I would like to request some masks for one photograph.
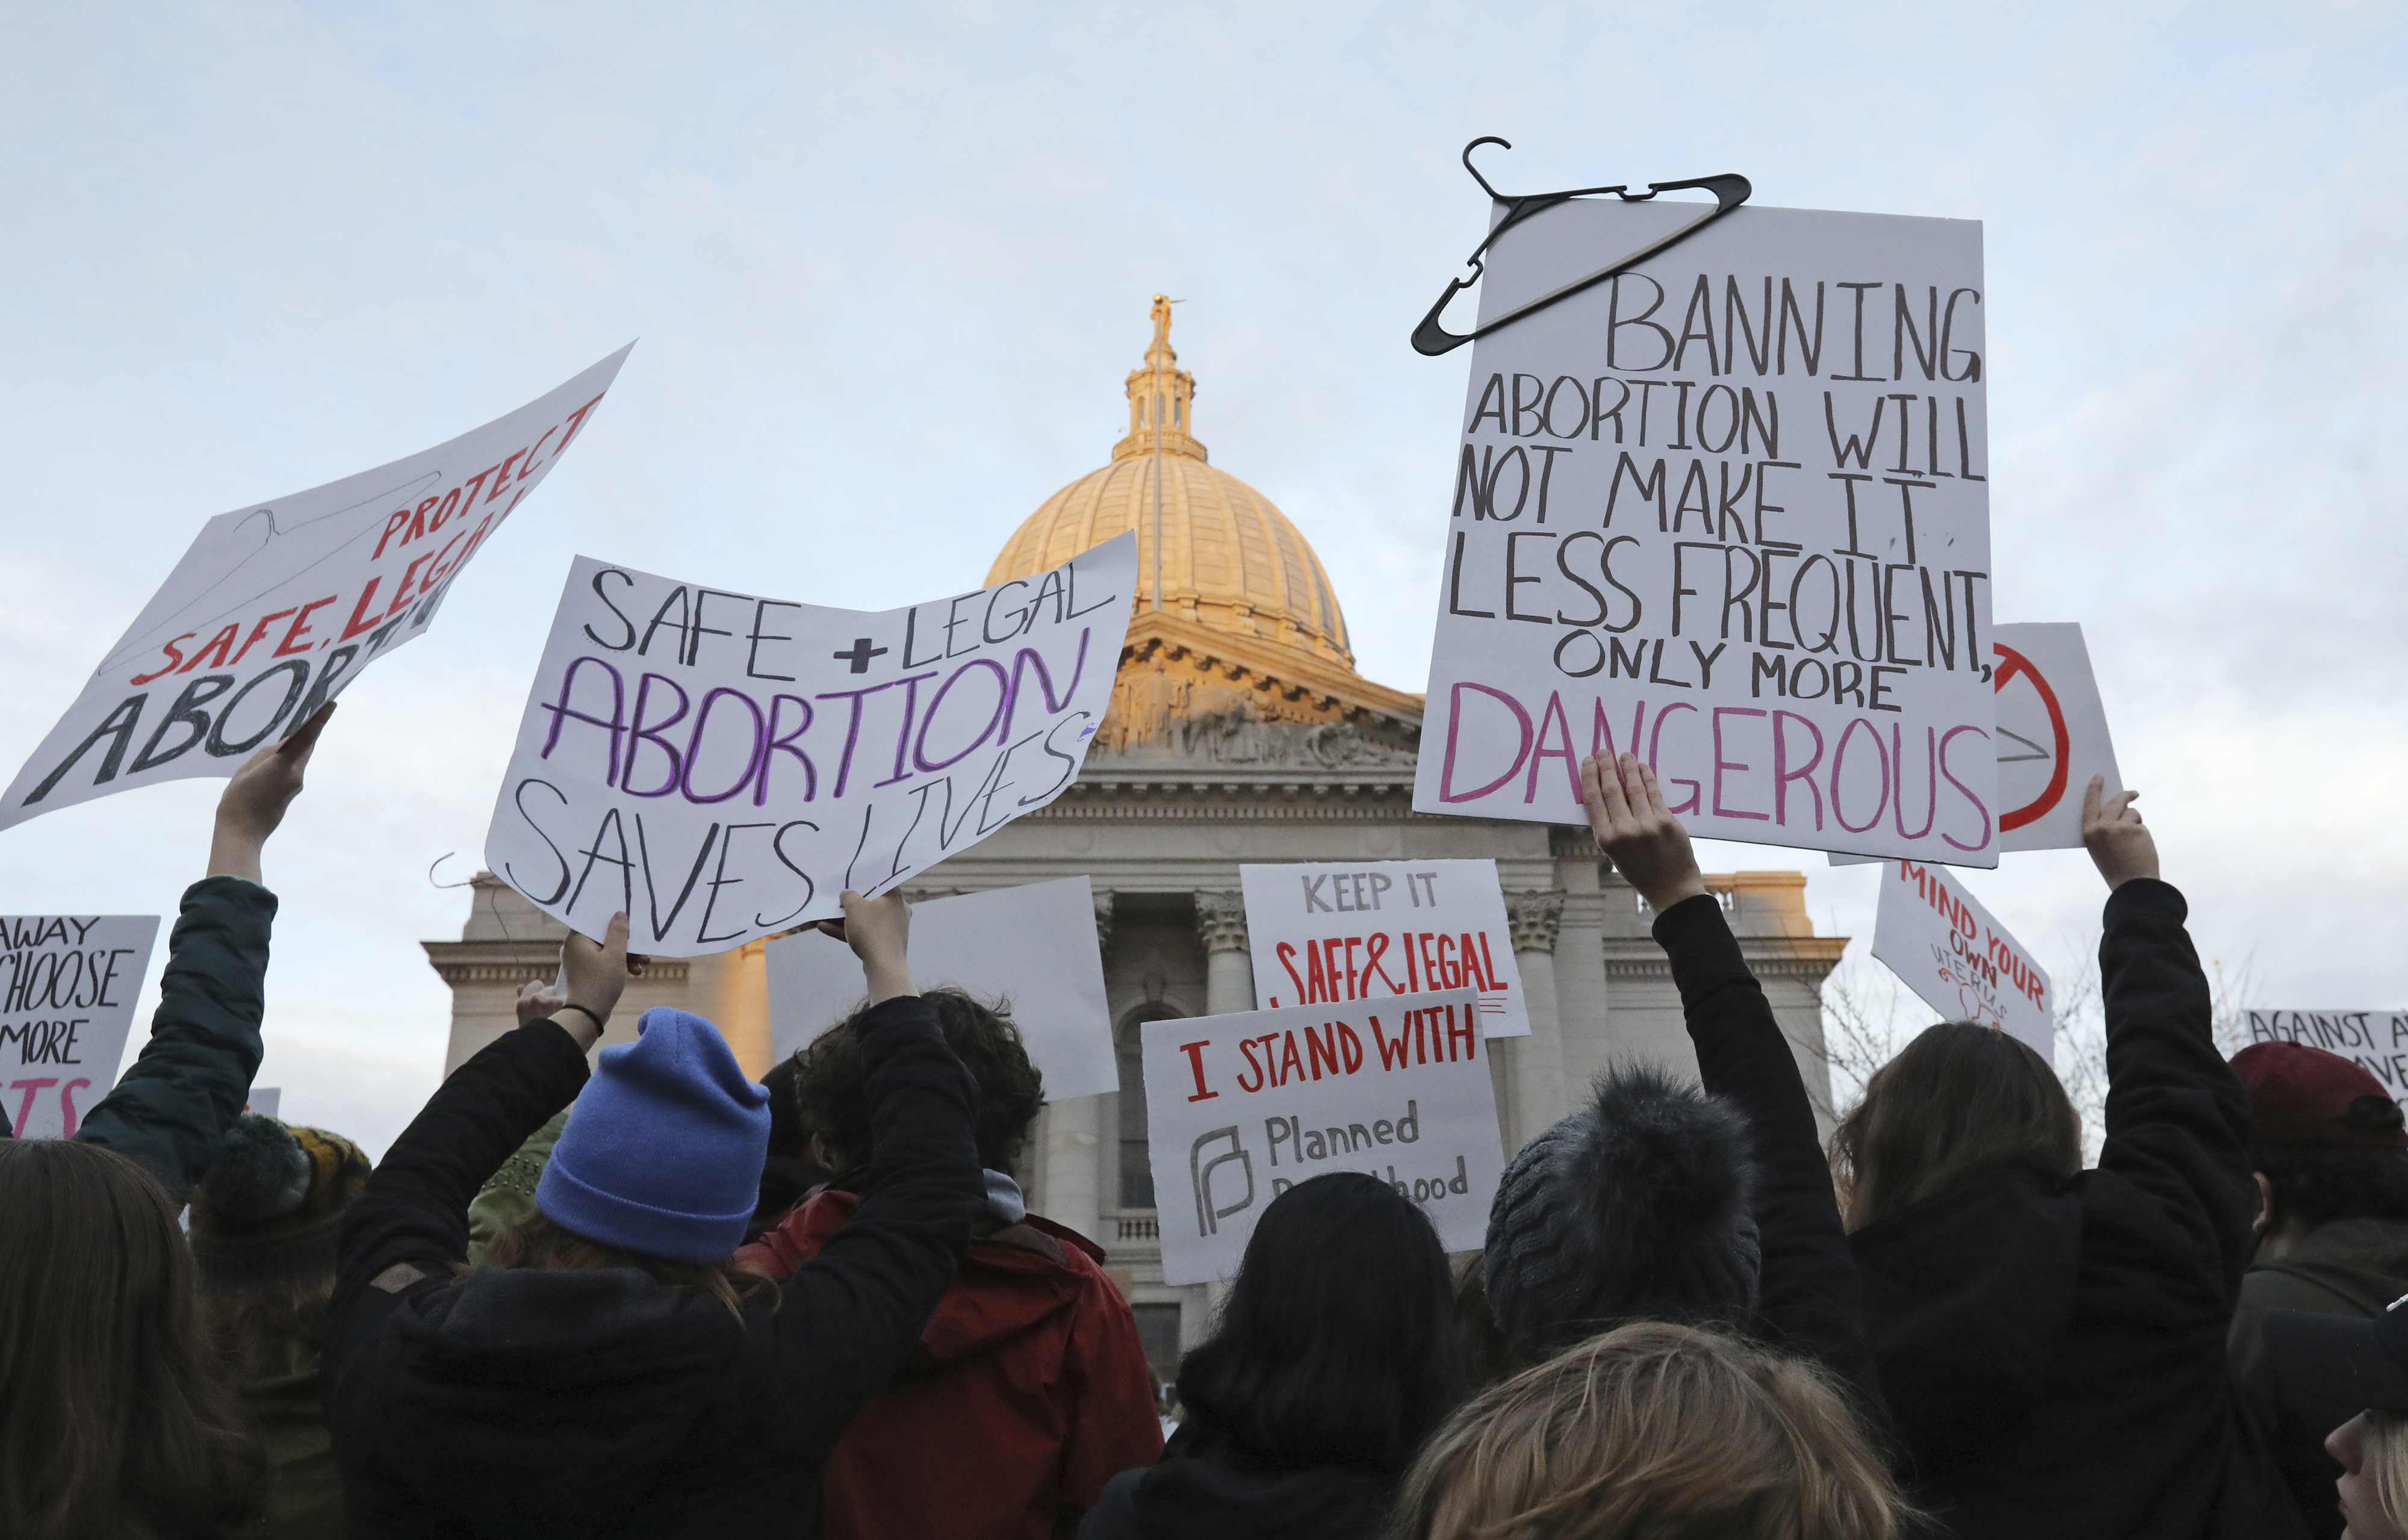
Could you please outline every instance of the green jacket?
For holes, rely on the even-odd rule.
[[[472,1265],[480,1265],[491,1244],[502,1231],[536,1209],[535,1195],[538,1182],[574,1106],[573,1102],[535,1130],[483,1185],[468,1206],[469,1240],[465,1258]]]
[[[243,878],[209,876],[187,888],[174,929],[150,1036],[136,1061],[84,1119],[73,1137],[131,1157],[159,1179],[178,1204],[220,1155],[225,1131],[239,1115],[263,1056],[264,982],[278,900],[268,889]]]
[[[347,1533],[342,1491],[322,1402],[319,1346],[313,1340],[292,1340],[280,1345],[280,1360],[270,1372],[241,1386],[241,1399],[265,1448],[268,1465],[264,1518],[251,1533],[260,1540],[343,1540]]]

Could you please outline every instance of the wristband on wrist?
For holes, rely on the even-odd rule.
[[[568,1001],[560,1008],[564,1011],[576,1011],[587,1016],[594,1023],[597,1032],[607,1029],[607,1024],[604,1019],[587,1007]],[[555,1016],[560,1013],[554,1012]]]

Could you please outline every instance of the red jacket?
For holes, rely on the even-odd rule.
[[[972,1241],[962,1268],[924,1330],[902,1374],[862,1410],[828,1459],[823,1475],[824,1533],[831,1540],[1050,1540],[1062,1510],[1092,1508],[1111,1475],[1159,1461],[1163,1443],[1149,1372],[1130,1307],[1102,1269],[1103,1252],[1071,1231],[1031,1215],[1025,1221]],[[735,1258],[782,1278],[817,1251],[856,1210],[857,1195],[828,1189],[799,1205]]]

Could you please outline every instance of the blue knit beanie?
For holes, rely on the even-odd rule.
[[[538,1185],[537,1206],[551,1220],[589,1240],[672,1259],[706,1263],[724,1259],[740,1245],[757,1202],[771,1118],[767,1089],[748,1080],[718,1030],[707,1019],[661,1006],[639,1018],[638,1042],[602,1050],[598,1070],[580,1095]]]

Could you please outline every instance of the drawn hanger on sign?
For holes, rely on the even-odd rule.
[[[1487,142],[1512,149],[1510,141],[1493,135],[1470,140],[1462,153],[1462,165],[1494,201],[1506,207],[1506,214],[1467,259],[1470,276],[1455,278],[1412,333],[1412,344],[1422,355],[1438,356],[1546,309],[1667,250],[1745,202],[1753,191],[1747,178],[1735,174],[1723,174],[1690,180],[1650,183],[1645,193],[1631,194],[1624,183],[1510,197],[1497,191],[1470,162],[1471,151]],[[1483,257],[1506,231],[1541,212],[1579,197],[1612,194],[1627,202],[1643,202],[1668,191],[1698,188],[1713,194],[1715,206],[1666,235],[1599,269],[1520,306],[1466,334],[1452,334],[1441,325],[1440,315],[1451,301],[1484,276]]]

